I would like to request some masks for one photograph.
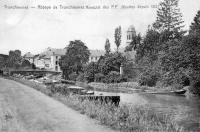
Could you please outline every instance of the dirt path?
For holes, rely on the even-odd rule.
[[[82,115],[72,109],[67,107],[61,103],[41,93],[31,88],[21,84],[14,81],[4,79],[0,78],[0,131],[3,132],[112,132],[112,130],[106,127],[100,125],[95,121],[90,119],[84,115]]]

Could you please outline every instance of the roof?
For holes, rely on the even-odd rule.
[[[60,56],[65,55],[66,51],[66,49],[61,49],[51,48],[47,48],[44,52],[40,53],[40,55],[38,56],[45,58],[49,58],[54,55],[56,55]]]
[[[129,27],[127,31],[128,32],[136,32],[135,29],[136,28],[132,25],[130,26]]]
[[[33,58],[35,56],[29,52],[25,54],[24,57],[27,58]]]
[[[103,56],[105,53],[105,51],[101,50],[90,50],[91,55],[89,56],[98,57]]]

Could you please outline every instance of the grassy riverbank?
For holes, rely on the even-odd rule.
[[[89,83],[88,85],[94,88],[95,91],[112,92],[130,93],[137,92],[163,92],[173,90],[169,88],[162,88],[154,87],[142,86],[138,86],[140,85],[136,82],[129,82],[117,83],[109,84],[103,83],[91,82],[93,83]]]
[[[69,94],[64,95],[61,93],[56,92],[52,92],[51,88],[56,88],[54,87],[45,87],[44,85],[33,82],[26,80],[18,79],[14,79],[14,80],[29,86],[42,92],[60,101],[64,104],[78,111],[83,114],[87,115],[91,118],[98,120],[102,124],[110,127],[114,129],[126,132],[131,132],[133,131],[144,132],[148,131],[153,132],[157,131],[168,132],[178,132],[182,130],[174,123],[172,115],[165,115],[158,113],[156,113],[154,109],[153,109],[149,106],[145,105],[145,106],[142,105],[134,106],[126,104],[121,104],[118,107],[111,104],[101,103],[97,101],[81,100],[77,96],[71,95],[67,95]]]

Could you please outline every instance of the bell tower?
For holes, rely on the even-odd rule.
[[[129,26],[129,27],[127,31],[126,44],[127,47],[133,40],[133,39],[136,35],[135,27],[133,25]]]

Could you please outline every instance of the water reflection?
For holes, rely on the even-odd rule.
[[[120,103],[127,103],[135,105],[138,104],[147,104],[151,106],[158,112],[164,113],[164,114],[168,113],[174,115],[175,120],[178,124],[182,126],[189,131],[200,131],[200,99],[198,98],[188,98],[184,96],[163,95],[156,94],[136,93],[131,94],[119,93],[95,92],[97,93],[95,94],[103,93],[103,95],[116,95],[120,96]]]

